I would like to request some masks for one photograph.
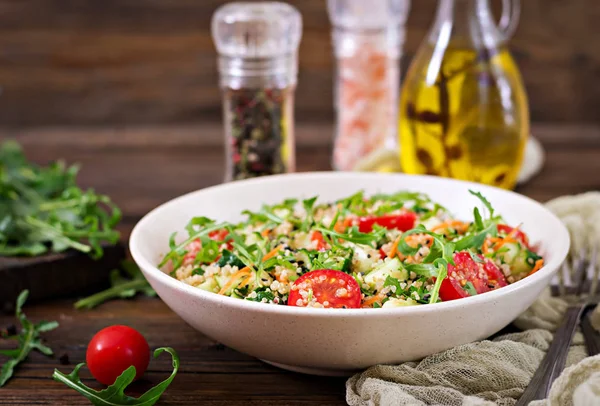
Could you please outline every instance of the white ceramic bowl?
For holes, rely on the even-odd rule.
[[[499,331],[530,306],[547,284],[565,258],[569,248],[569,234],[559,219],[539,203],[513,192],[471,183],[434,177],[391,174],[325,172],[274,176],[225,184],[197,191],[172,200],[153,210],[138,223],[131,234],[130,249],[133,257],[154,289],[168,306],[194,328],[229,347],[283,368],[312,374],[341,375],[379,363],[396,363],[420,358],[459,345],[483,339]],[[174,231],[180,231],[180,240],[184,238],[184,227],[192,216],[202,215],[221,220],[242,220],[240,213],[243,209],[258,210],[263,203],[274,203],[289,197],[305,198],[319,195],[320,201],[330,201],[354,193],[360,189],[368,193],[408,190],[426,193],[462,219],[471,219],[473,207],[481,203],[467,191],[471,189],[482,192],[511,225],[521,224],[533,243],[539,243],[541,253],[545,258],[545,266],[535,274],[507,287],[477,296],[436,304],[388,309],[315,309],[271,305],[231,298],[200,290],[180,282],[159,270],[156,265],[168,248],[168,237]]]

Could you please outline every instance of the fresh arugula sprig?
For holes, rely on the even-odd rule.
[[[415,228],[404,232],[401,237],[398,246],[398,250],[404,255],[415,255],[418,251],[420,247],[411,247],[406,241],[406,237],[413,234],[426,234],[433,238],[433,244],[428,255],[423,260],[422,266],[410,266],[406,269],[425,276],[435,277],[436,281],[430,293],[430,298],[429,303],[435,303],[438,298],[442,280],[446,278],[449,264],[454,264],[453,258],[453,254],[455,250],[455,244],[451,242],[445,241],[443,236],[427,230],[422,224]],[[438,272],[433,276],[434,269]]]
[[[74,307],[78,309],[91,309],[110,300],[118,298],[129,298],[134,296],[139,293],[143,293],[147,296],[156,296],[156,293],[145,278],[137,265],[131,261],[122,261],[121,268],[128,277],[124,277],[119,269],[112,270],[110,275],[111,287],[107,289],[75,302]]]
[[[302,200],[302,204],[304,209],[306,213],[305,219],[300,226],[300,230],[305,231],[309,231],[311,227],[314,223],[314,205],[318,197],[316,196],[311,198]]]
[[[169,246],[170,250],[163,258],[158,267],[160,268],[171,261],[173,270],[179,268],[181,265],[187,252],[186,248],[193,240],[200,239],[214,231],[222,229],[227,229],[231,225],[225,222],[221,223],[218,223],[205,217],[194,217],[186,227],[189,236],[181,243],[177,244],[176,241],[177,232],[172,233],[169,239]]]
[[[395,286],[395,291],[393,294],[397,297],[404,296],[412,299],[419,303],[424,304],[429,303],[431,294],[426,290],[427,282],[428,277],[422,277],[418,279],[409,286],[407,283],[403,289],[400,282],[398,279],[388,275],[384,282],[384,287],[391,286]],[[419,299],[414,299],[414,294],[418,295]],[[415,282],[421,282],[418,286]]]
[[[14,349],[4,349],[0,350],[0,355],[8,356],[10,359],[3,364],[0,370],[0,388],[12,377],[15,367],[20,363],[25,360],[30,352],[34,349],[50,357],[53,353],[52,349],[42,343],[40,333],[46,332],[57,328],[59,324],[55,321],[50,322],[42,321],[36,324],[28,320],[22,309],[24,304],[27,299],[29,291],[24,289],[17,298],[16,307],[16,317],[19,321],[21,325],[21,330],[17,335],[5,337],[9,340],[16,340],[18,344],[18,348]]]
[[[121,211],[107,196],[96,194],[92,189],[85,191],[78,187],[76,181],[78,166],[67,167],[63,162],[56,162],[44,167],[37,166],[27,160],[20,146],[15,142],[7,141],[0,148],[0,220],[0,256],[35,256],[49,252],[61,252],[71,248],[98,258],[103,254],[102,243],[115,244],[119,239],[119,233],[114,228],[121,219]]]
[[[324,235],[328,235],[328,236],[359,244],[368,245],[372,245],[378,241],[382,239],[385,234],[386,230],[383,228],[374,227],[373,231],[369,233],[364,233],[360,232],[357,226],[350,227],[347,231],[343,233],[337,232],[334,230],[326,228],[322,226],[318,226],[313,229],[320,232]]]
[[[488,212],[488,216],[486,220],[484,220],[480,212],[479,208],[475,207],[473,211],[474,217],[474,224],[477,231],[481,231],[492,223],[496,224],[503,219],[498,215],[494,215],[495,211],[493,207],[489,201],[479,192],[477,192],[469,189],[469,193],[478,198],[484,205]]]
[[[79,376],[79,370],[87,364],[79,363],[69,375],[65,374],[55,369],[52,376],[54,380],[61,382],[78,392],[90,400],[93,405],[100,406],[135,405],[151,406],[155,404],[173,380],[179,369],[180,361],[178,356],[174,349],[167,347],[162,347],[154,350],[154,358],[158,357],[162,352],[168,352],[172,357],[173,367],[173,371],[168,378],[156,386],[150,389],[138,398],[131,397],[124,393],[125,389],[131,384],[134,379],[136,374],[136,370],[134,366],[130,366],[116,379],[114,383],[105,389],[98,391],[86,386],[81,380]]]

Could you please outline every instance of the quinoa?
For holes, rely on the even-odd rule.
[[[271,206],[264,205],[259,212],[246,212],[247,220],[236,224],[220,223],[200,216],[185,228],[191,234],[185,247],[177,247],[166,254],[160,266],[164,271],[185,284],[208,291],[246,300],[275,305],[291,305],[316,308],[335,307],[388,307],[425,304],[445,300],[436,277],[442,272],[469,295],[474,294],[474,281],[493,290],[501,286],[494,278],[505,279],[506,283],[513,283],[538,270],[544,259],[532,251],[519,234],[512,233],[498,214],[484,218],[481,213],[471,221],[458,220],[426,196],[418,193],[401,192],[370,197],[360,193],[335,202],[318,204],[315,199],[298,200],[290,199]],[[490,204],[483,196],[473,193],[489,210]],[[490,272],[491,267],[498,267],[498,273]],[[490,235],[490,229],[498,230]]]

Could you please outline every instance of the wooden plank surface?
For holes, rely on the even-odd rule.
[[[4,387],[0,389],[0,404],[17,405],[47,404],[52,405],[90,405],[85,398],[50,378],[54,367],[69,373],[78,362],[85,362],[86,346],[94,332],[112,324],[125,324],[137,329],[146,337],[152,349],[162,346],[170,346],[176,349],[181,359],[181,370],[170,387],[161,399],[160,404],[169,405],[259,405],[263,406],[286,405],[329,405],[344,404],[344,379],[315,377],[285,372],[215,343],[188,326],[158,299],[139,298],[133,301],[117,301],[106,304],[92,311],[77,311],[72,308],[72,300],[57,301],[38,306],[25,306],[25,312],[31,320],[58,320],[61,327],[45,335],[47,344],[55,351],[57,357],[49,358],[37,353],[32,353],[28,361],[20,366],[15,377]],[[167,377],[172,368],[169,355],[164,354],[152,360],[144,380],[134,385],[132,395],[136,396]],[[81,373],[85,384],[99,388],[87,370]],[[70,365],[61,365],[58,358],[68,354]],[[0,327],[10,323],[11,317],[0,317]]]
[[[161,404],[184,405],[344,405],[345,379],[306,376],[283,371],[219,345],[189,327],[158,299],[139,298],[135,300],[110,302],[92,311],[75,311],[72,307],[75,297],[25,307],[26,314],[34,320],[59,320],[61,328],[46,334],[47,344],[55,350],[57,357],[48,358],[36,353],[18,369],[15,376],[0,392],[0,403],[16,405],[50,404],[79,405],[89,404],[84,398],[49,378],[55,366],[69,372],[77,362],[84,361],[85,347],[92,335],[104,326],[115,324],[128,324],[143,332],[152,347],[172,346],[180,353],[182,361],[181,372],[161,400]],[[81,184],[112,196],[124,210],[125,217],[121,229],[126,237],[137,219],[155,206],[180,194],[221,182],[223,171],[222,133],[219,124],[180,126],[92,128],[52,128],[21,130],[0,130],[0,140],[10,137],[22,142],[28,156],[41,164],[60,157],[72,162],[82,163]],[[533,125],[533,134],[540,139],[546,150],[546,165],[543,171],[529,183],[519,187],[518,191],[541,201],[562,195],[600,189],[600,126]],[[297,130],[299,171],[328,170],[332,129],[330,125],[314,124],[301,126]],[[146,380],[134,386],[134,395],[165,378],[170,369],[169,358],[164,356],[152,362]],[[0,315],[0,326],[12,324],[12,315]],[[58,357],[67,353],[72,365],[61,366]],[[0,347],[10,346],[0,341]],[[94,384],[90,378],[85,383]]]
[[[210,33],[210,18],[215,9],[227,0],[78,0],[5,0],[0,3],[0,123],[7,125],[45,125],[127,123],[171,123],[204,119],[213,120],[220,115],[220,95],[217,86],[216,56]],[[526,84],[534,121],[550,120],[598,122],[597,106],[600,102],[600,81],[596,80],[600,67],[600,2],[592,0],[523,0],[520,23],[511,45]],[[296,103],[299,120],[318,117],[333,118],[332,88],[334,64],[331,47],[330,28],[324,0],[289,0],[302,12],[304,29],[300,50],[299,84]],[[403,73],[432,24],[438,0],[412,1],[408,22]],[[501,1],[490,1],[498,10]]]

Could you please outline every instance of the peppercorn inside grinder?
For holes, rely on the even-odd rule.
[[[301,37],[302,23],[300,12],[288,4],[276,2],[238,2],[222,5],[212,16],[212,34],[218,53],[218,66],[223,99],[226,163],[225,181],[237,180],[295,171],[294,113],[293,108],[298,66],[298,49]]]

